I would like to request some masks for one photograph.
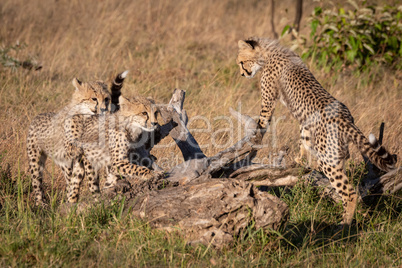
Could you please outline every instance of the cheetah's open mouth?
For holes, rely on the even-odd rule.
[[[155,130],[160,126],[158,125],[156,125],[149,127],[144,126],[137,122],[132,122],[131,121],[130,126],[132,129],[139,128],[145,131],[151,132]]]

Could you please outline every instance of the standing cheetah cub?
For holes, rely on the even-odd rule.
[[[352,117],[347,107],[332,96],[324,89],[296,54],[290,50],[279,45],[277,41],[257,37],[238,41],[238,49],[237,63],[240,68],[241,75],[250,78],[254,77],[258,71],[262,70],[261,83],[262,104],[258,126],[264,130],[270,122],[277,98],[287,107],[300,124],[301,134],[301,144],[308,152],[313,154],[317,157],[319,166],[330,180],[331,184],[342,197],[344,210],[343,223],[347,225],[351,225],[357,201],[357,195],[353,186],[344,172],[344,162],[349,156],[348,143],[352,142],[358,147],[362,154],[367,155],[371,161],[382,170],[389,171],[395,168],[396,160],[396,155],[389,154],[377,141],[372,133],[368,140],[355,125]]]
[[[78,132],[83,128],[70,120],[73,116],[79,114],[88,117],[95,114],[105,113],[110,110],[110,103],[113,95],[120,94],[121,84],[128,72],[124,72],[117,77],[112,86],[112,97],[107,89],[107,85],[101,81],[84,83],[75,78],[72,82],[75,88],[70,104],[57,113],[47,113],[41,114],[34,118],[28,130],[27,145],[27,149],[29,165],[29,172],[32,178],[33,191],[35,196],[35,202],[38,206],[44,204],[43,200],[42,177],[47,157],[51,157],[56,164],[60,167],[65,177],[67,184],[67,192],[68,202],[76,202],[78,197],[77,189],[73,186],[77,181],[81,181],[84,176],[84,169],[83,164],[88,161],[79,161],[80,152],[74,152],[75,150],[72,144],[74,138],[83,134]],[[99,192],[99,185],[89,182],[91,192]]]
[[[91,176],[97,178],[97,172],[104,167],[108,167],[108,176],[105,185],[105,189],[114,189],[120,177],[131,176],[140,176],[148,179],[161,176],[162,174],[155,172],[144,166],[133,164],[128,154],[134,151],[138,148],[143,147],[148,141],[149,133],[157,130],[159,126],[157,120],[157,115],[159,111],[153,100],[137,97],[129,99],[120,96],[118,101],[119,105],[119,110],[112,114],[102,115],[94,115],[86,119],[81,115],[74,116],[73,118],[79,125],[83,125],[83,135],[78,139],[74,141],[75,145],[83,150],[85,157],[93,168],[93,171],[84,170],[87,173],[94,172]]]

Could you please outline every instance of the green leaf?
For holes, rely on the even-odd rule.
[[[290,29],[290,25],[286,25],[282,31],[281,36],[281,37],[285,35],[289,30]]]
[[[396,37],[395,36],[391,36],[390,38],[389,36],[388,43],[391,47],[392,48],[396,50],[398,47],[398,41]]]
[[[322,12],[322,11],[321,7],[316,7],[314,10],[313,14],[315,15],[313,16],[319,16]]]
[[[341,47],[339,44],[337,44],[333,46],[332,50],[333,54],[337,54]]]
[[[353,50],[350,50],[346,51],[346,57],[348,61],[353,62],[354,62],[355,56],[356,56],[356,52]]]
[[[312,31],[311,32],[311,36],[314,36],[316,32],[317,28],[319,24],[319,21],[315,19],[315,21],[314,19],[311,23],[311,27]]]
[[[358,48],[358,46],[355,38],[351,36],[350,35],[349,40],[352,50],[357,50]]]
[[[380,23],[376,23],[375,26],[375,28],[381,31],[382,29],[382,25]]]
[[[400,42],[399,50],[399,54],[402,58],[402,45]]]
[[[384,54],[384,58],[387,62],[391,62],[393,61],[393,57],[392,52],[389,51]]]

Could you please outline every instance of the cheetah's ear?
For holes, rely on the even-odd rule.
[[[240,40],[239,39],[238,44],[239,49],[244,50],[254,50],[257,46],[258,48],[258,43],[256,41],[252,40]]]
[[[251,45],[250,45],[243,40],[239,40],[238,43],[238,48],[242,50],[245,50],[252,49]]]
[[[76,78],[74,78],[72,82],[73,86],[77,89],[75,90],[79,90],[81,88],[82,82]]]
[[[155,102],[153,98],[151,97],[147,97],[146,99],[152,103],[150,104],[155,104]]]

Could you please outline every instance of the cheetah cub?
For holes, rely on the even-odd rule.
[[[83,126],[83,135],[78,139],[74,141],[75,146],[80,147],[93,170],[85,170],[86,175],[92,172],[91,177],[97,180],[97,172],[105,166],[108,170],[108,176],[105,185],[105,190],[113,190],[120,178],[128,176],[139,176],[148,179],[155,177],[161,177],[161,173],[153,171],[147,167],[134,164],[130,156],[133,151],[147,145],[149,134],[158,130],[157,115],[159,111],[153,100],[140,97],[128,99],[121,96],[118,101],[119,108],[114,114],[100,115],[94,115],[88,118],[79,115],[72,117],[77,124]]]
[[[396,160],[396,155],[389,154],[377,141],[372,133],[368,140],[357,127],[347,107],[328,93],[320,84],[298,56],[290,50],[279,45],[277,41],[263,38],[254,37],[247,40],[239,40],[237,62],[240,68],[241,75],[250,78],[254,77],[258,71],[262,71],[260,83],[261,88],[262,102],[258,124],[261,129],[265,130],[271,119],[277,98],[283,103],[300,123],[302,155],[305,149],[317,158],[319,167],[330,180],[331,184],[342,197],[344,210],[343,219],[343,224],[350,225],[353,219],[357,201],[357,195],[353,186],[344,172],[344,162],[349,156],[348,143],[352,142],[358,147],[362,154],[367,155],[371,161],[382,170],[389,171],[395,168]]]
[[[109,111],[112,97],[120,94],[121,84],[128,71],[118,75],[112,85],[112,96],[109,92],[106,84],[101,81],[89,82],[88,83],[82,82],[75,78],[72,83],[75,88],[70,104],[65,107],[57,113],[47,113],[41,114],[34,118],[28,130],[27,145],[27,149],[29,165],[29,172],[31,176],[36,205],[45,205],[43,200],[42,177],[46,160],[48,156],[60,167],[65,177],[67,185],[67,194],[68,202],[76,202],[78,197],[76,183],[84,178],[84,162],[88,165],[87,161],[79,161],[80,152],[77,152],[72,144],[74,138],[82,134],[78,130],[82,129],[82,126],[77,125],[70,119],[75,115],[79,114],[88,117],[95,114],[105,113]],[[91,192],[98,192],[99,188],[98,184],[89,182]]]

